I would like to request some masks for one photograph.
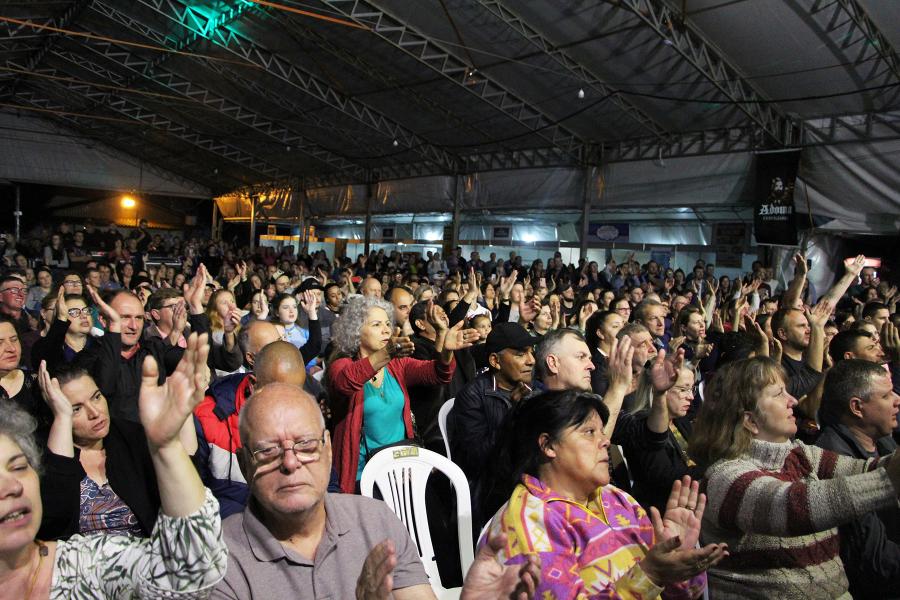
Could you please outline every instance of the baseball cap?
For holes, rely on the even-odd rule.
[[[296,291],[300,292],[304,292],[310,290],[322,290],[324,289],[320,282],[316,278],[312,277],[307,277],[299,286]]]
[[[149,285],[152,289],[152,281],[147,277],[140,275],[136,275],[138,276],[134,276],[130,282],[130,286],[131,290],[137,290],[140,286],[145,285]]]
[[[524,348],[533,346],[536,342],[536,338],[530,335],[525,328],[518,323],[507,322],[494,325],[486,340],[486,349],[489,354],[501,351],[508,348]]]

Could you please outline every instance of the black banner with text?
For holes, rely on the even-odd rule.
[[[797,244],[797,232],[793,199],[800,155],[800,150],[788,152],[756,155],[756,182],[754,227],[757,244],[766,244],[792,246]]]

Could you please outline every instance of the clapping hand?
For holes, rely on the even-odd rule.
[[[65,295],[66,295],[64,286],[60,286],[57,297],[55,308],[56,314],[56,318],[61,321],[68,321],[67,305],[65,299]]]
[[[708,569],[728,555],[727,544],[711,544],[699,549],[695,548],[699,538],[702,517],[705,507],[706,499],[704,494],[699,494],[699,484],[686,475],[682,480],[674,482],[666,507],[665,515],[661,517],[659,511],[653,506],[650,510],[650,519],[653,526],[656,543],[641,562],[641,566],[649,578],[658,585],[662,586],[686,580]]]
[[[519,565],[504,566],[497,559],[497,555],[507,544],[506,534],[492,536],[489,530],[486,544],[479,549],[474,562],[466,575],[459,600],[527,600],[532,598],[539,583],[541,569],[539,555],[528,555],[526,561]]]
[[[186,420],[192,413],[195,407],[202,401],[209,378],[207,363],[209,348],[207,334],[192,333],[187,342],[187,347],[175,371],[160,386],[159,381],[159,366],[150,354],[145,358],[142,367],[142,379],[139,397],[139,409],[140,421],[144,428],[151,450],[168,447],[177,441],[180,432]]]
[[[357,581],[355,593],[357,600],[386,600],[390,597],[393,587],[392,571],[397,565],[397,557],[393,541],[386,539],[377,545],[369,552]]]
[[[235,308],[230,310],[223,320],[223,329],[225,333],[233,333],[240,324],[242,316],[240,309]]]

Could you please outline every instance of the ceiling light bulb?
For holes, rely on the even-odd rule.
[[[585,97],[585,93],[583,89],[579,89],[577,93],[577,97],[580,99],[582,99]]]
[[[399,143],[395,138],[392,143],[392,144],[394,147],[398,147],[399,145]]]

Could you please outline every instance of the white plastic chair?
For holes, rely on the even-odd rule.
[[[427,479],[434,469],[448,476],[456,494],[457,526],[461,572],[464,577],[474,560],[474,550],[472,544],[472,516],[469,486],[462,470],[448,459],[435,452],[415,446],[395,446],[379,451],[366,464],[361,475],[360,487],[362,495],[373,498],[374,485],[378,485],[384,500],[404,525],[417,546],[426,572],[438,600],[457,600],[462,588],[446,589],[442,586],[428,523],[425,490]]]
[[[444,403],[439,410],[438,417],[438,421],[439,429],[443,439],[446,451],[446,455],[448,459],[451,459],[451,455],[449,441],[447,426],[447,422],[450,411],[452,410],[454,406],[455,398],[451,398]]]

